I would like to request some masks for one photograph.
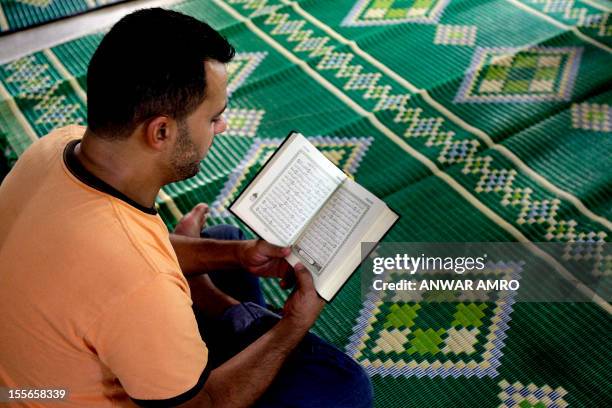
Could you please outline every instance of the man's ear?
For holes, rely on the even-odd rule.
[[[167,116],[157,116],[148,122],[144,130],[145,143],[152,148],[159,151],[165,150],[169,146],[173,144],[177,134],[177,125],[175,120]]]

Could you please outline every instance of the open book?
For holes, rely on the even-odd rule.
[[[246,224],[263,239],[278,246],[291,246],[293,252],[286,258],[291,265],[301,262],[312,273],[316,289],[320,296],[330,301],[367,255],[361,253],[361,242],[379,242],[399,218],[384,202],[354,181],[338,168],[301,134],[292,132],[244,190],[230,206],[230,211]]]

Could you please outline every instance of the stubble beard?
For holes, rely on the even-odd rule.
[[[199,172],[200,159],[198,153],[197,148],[191,139],[186,121],[182,120],[178,122],[178,135],[176,148],[172,157],[171,164],[174,174],[175,181],[185,180],[194,176]]]

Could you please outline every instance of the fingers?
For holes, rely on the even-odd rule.
[[[281,280],[280,283],[281,288],[286,289],[292,288],[295,284],[296,283],[295,276],[294,274],[288,271]]]
[[[295,275],[296,283],[297,281],[298,290],[306,291],[307,292],[315,290],[312,276],[310,272],[306,268],[303,264],[297,263],[294,267]]]
[[[260,251],[261,254],[266,256],[279,258],[283,258],[287,256],[291,253],[291,249],[288,247],[280,247],[269,243],[262,240],[258,242]]]

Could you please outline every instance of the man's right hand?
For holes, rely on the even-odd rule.
[[[325,305],[325,300],[318,295],[315,289],[311,273],[307,270],[303,264],[298,263],[294,266],[296,287],[285,303],[283,310],[283,320],[291,321],[295,326],[307,331],[314,323]]]

